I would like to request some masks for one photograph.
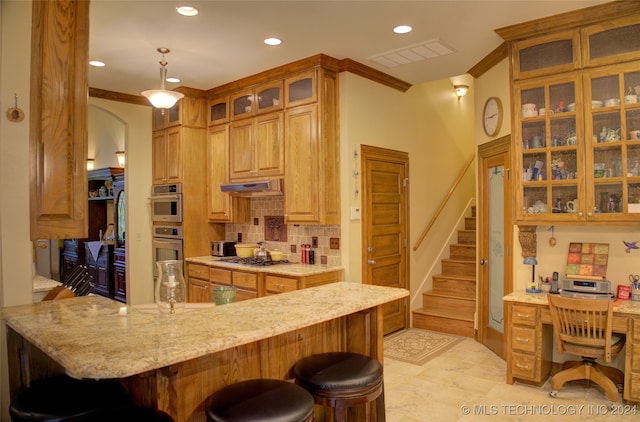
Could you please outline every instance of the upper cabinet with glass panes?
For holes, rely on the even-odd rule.
[[[640,2],[615,2],[580,10],[560,18],[549,18],[497,30],[508,42],[512,68],[513,155],[514,187],[516,197],[515,218],[517,224],[640,224]]]

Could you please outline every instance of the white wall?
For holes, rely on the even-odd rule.
[[[341,154],[342,234],[343,264],[346,270],[346,279],[359,282],[361,278],[361,221],[350,221],[349,208],[361,206],[361,195],[355,195],[356,185],[360,189],[361,178],[353,178],[354,170],[362,171],[359,167],[360,157],[354,158],[354,151],[358,151],[361,145],[369,145],[407,152],[409,156],[410,231],[409,235],[410,285],[413,297],[424,283],[432,263],[436,261],[442,244],[448,238],[452,226],[456,224],[460,211],[474,195],[475,179],[473,172],[460,187],[447,209],[456,212],[444,212],[419,250],[414,253],[412,248],[440,204],[447,194],[465,162],[474,155],[475,141],[473,131],[474,98],[473,87],[467,95],[458,101],[453,89],[453,84],[448,78],[414,86],[404,93],[349,73],[340,73],[340,132]],[[457,82],[473,85],[470,76],[462,76]]]

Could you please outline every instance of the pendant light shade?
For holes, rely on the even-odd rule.
[[[156,50],[162,54],[162,60],[159,62],[161,66],[160,71],[160,89],[156,90],[147,90],[142,92],[141,94],[146,97],[155,108],[164,109],[168,109],[174,106],[178,100],[184,97],[183,93],[165,90],[165,85],[164,85],[167,73],[166,65],[168,64],[165,60],[164,55],[170,52],[170,50],[166,48],[159,48]]]

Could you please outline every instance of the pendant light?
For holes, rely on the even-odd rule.
[[[178,100],[184,97],[183,93],[165,90],[165,81],[167,74],[166,64],[168,64],[165,60],[165,54],[167,54],[171,51],[167,48],[161,48],[163,47],[157,49],[158,52],[162,54],[162,60],[159,62],[161,66],[160,71],[160,76],[161,84],[159,90],[147,90],[142,92],[141,94],[149,99],[150,103],[156,108],[163,109],[168,109],[174,106]]]

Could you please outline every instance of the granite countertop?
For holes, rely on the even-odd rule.
[[[504,301],[513,302],[527,303],[539,305],[548,305],[547,293],[530,293],[519,290],[521,291],[514,292],[507,295],[503,298]],[[640,315],[640,301],[624,300],[616,300],[614,303],[614,312],[617,312],[634,315]]]
[[[410,292],[404,289],[367,285],[353,282],[339,282],[317,287],[218,306],[207,306],[171,315],[153,312],[150,306],[130,307],[104,297],[95,295],[4,308],[0,309],[0,315],[7,324],[63,366],[71,377],[98,379],[127,377],[270,337],[347,315],[408,296]]]
[[[315,275],[333,271],[338,271],[343,270],[343,266],[337,266],[314,264],[316,265],[296,263],[292,263],[264,266],[247,265],[220,261],[221,257],[206,256],[187,258],[185,260],[190,263],[220,267],[234,270],[239,270],[257,272],[267,272],[271,274],[276,274],[295,277]]]
[[[35,275],[33,279],[33,293],[48,292],[58,286],[63,285],[59,282],[39,275]]]

